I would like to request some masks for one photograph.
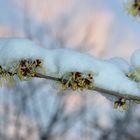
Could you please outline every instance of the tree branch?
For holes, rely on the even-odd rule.
[[[105,89],[97,87],[94,87],[96,88],[92,90],[99,92],[103,94],[109,95],[121,98],[128,100],[139,101],[140,101],[140,96],[132,95],[124,93],[120,93],[118,92]]]
[[[38,73],[37,74],[36,72],[35,77],[40,78],[51,80],[58,81],[60,82],[61,80],[61,78],[58,78],[50,76],[45,75]]]
[[[140,96],[133,95],[122,93],[121,93],[114,91],[109,90],[98,87],[96,87],[92,89],[91,90],[99,92],[103,94],[114,96],[118,98],[122,98],[126,100],[140,101]],[[38,73],[36,73],[35,77],[39,78],[43,78],[44,79],[57,81],[61,82],[62,80],[62,78],[52,77],[53,76],[48,76]]]

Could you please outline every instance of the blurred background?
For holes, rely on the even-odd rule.
[[[49,81],[37,79],[34,79],[29,81],[17,83],[15,87],[11,88],[5,87],[0,88],[0,140],[119,140],[140,140],[140,118],[139,105],[133,105],[126,111],[121,112],[113,109],[113,104],[100,94],[95,92],[83,91],[85,92],[63,92],[55,88],[55,85]],[[140,22],[129,15],[124,9],[124,0],[0,0],[0,37],[24,37],[32,40],[41,46],[49,49],[56,48],[75,48],[81,51],[89,53],[99,58],[106,59],[117,56],[123,57],[129,61],[131,55],[136,48],[139,48],[140,40]]]

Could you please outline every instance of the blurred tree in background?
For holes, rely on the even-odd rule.
[[[111,103],[103,97],[95,92],[83,91],[85,92],[62,92],[57,90],[51,81],[33,79],[33,80],[18,83],[14,88],[5,87],[0,89],[0,140],[119,140],[140,140],[140,118],[139,107],[134,105],[125,112],[119,112],[118,110],[114,110]],[[102,0],[98,1],[94,0],[15,0],[0,0],[0,37],[26,37],[38,43],[42,47],[51,48],[49,49],[64,47],[70,47],[75,48],[84,52],[88,52],[94,55],[105,59],[116,55],[125,57],[128,59],[133,50],[138,46],[139,41],[137,37],[140,34],[135,30],[139,30],[137,23],[131,23],[131,19],[124,14],[121,1],[108,0],[110,1]]]

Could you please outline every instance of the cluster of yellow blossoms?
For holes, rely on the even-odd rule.
[[[19,62],[15,61],[17,62],[12,62],[12,65],[10,69],[9,68],[7,69],[2,68],[2,66],[0,66],[0,84],[2,85],[4,83],[8,83],[9,86],[10,84],[10,86],[14,84],[14,77],[15,75],[18,76],[19,79],[22,80],[26,80],[30,78],[35,77],[37,73],[43,73],[44,71],[44,69],[42,65],[42,61],[40,59],[30,60],[32,59],[29,59],[25,60],[20,60]]]
[[[30,60],[21,60],[17,68],[16,73],[17,71],[17,75],[21,80],[25,80],[32,77],[35,77],[36,73],[42,72],[43,70],[42,61],[39,59],[33,60],[35,61],[28,59]]]
[[[135,16],[140,16],[140,0],[128,0],[128,3],[125,5],[126,9],[127,10],[129,14],[132,14],[130,15],[137,17]]]
[[[64,90],[70,88],[73,90],[74,90],[81,89],[79,90],[88,89],[92,89],[94,88],[93,75],[89,73],[87,74],[79,72],[69,72],[67,73],[62,76],[62,80],[61,82],[63,91]]]
[[[127,109],[127,105],[125,100],[121,98],[120,99],[114,102],[114,108],[117,109],[121,109],[126,110]]]
[[[4,69],[0,66],[0,86],[4,85],[2,84],[4,83],[8,83],[8,86],[12,86],[14,79],[13,81],[13,77],[12,73],[11,73],[8,71]]]
[[[137,82],[140,82],[140,68],[138,68],[140,67],[136,68],[130,72],[129,71],[128,77]]]

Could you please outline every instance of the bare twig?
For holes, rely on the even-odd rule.
[[[97,87],[94,88],[96,89],[92,89],[103,94],[105,94],[117,97],[122,98],[128,100],[140,101],[140,96],[132,95],[124,93],[120,93],[118,92],[105,89]]]
[[[35,77],[40,78],[51,80],[57,81],[61,81],[61,78],[54,77],[45,75],[38,73],[37,74],[36,72]]]

